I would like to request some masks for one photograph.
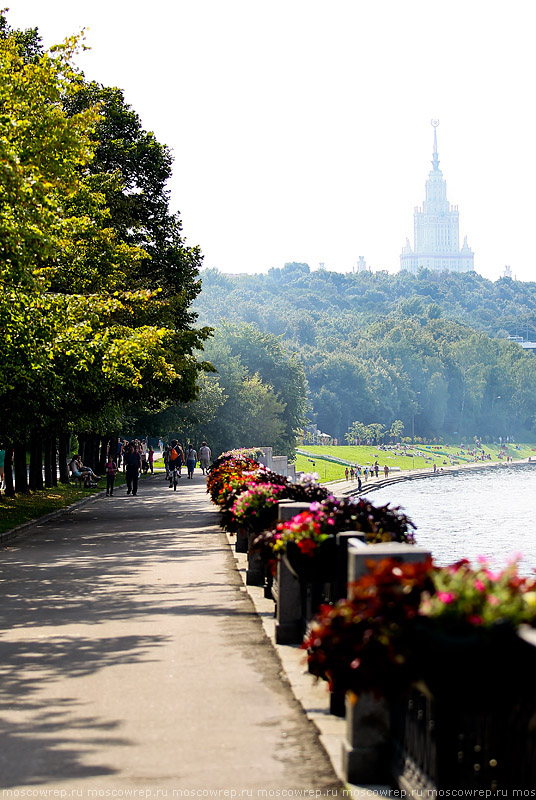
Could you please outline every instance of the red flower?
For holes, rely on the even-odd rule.
[[[312,556],[313,553],[316,548],[316,543],[311,539],[302,539],[297,542],[297,545],[303,554]]]

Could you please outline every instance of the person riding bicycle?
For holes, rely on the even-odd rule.
[[[171,449],[169,453],[168,470],[170,478],[170,488],[172,485],[172,476],[175,469],[178,471],[178,476],[181,477],[181,469],[184,458],[184,454],[181,445],[175,438],[171,443]]]

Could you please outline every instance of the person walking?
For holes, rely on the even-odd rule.
[[[124,448],[123,443],[120,436],[118,438],[116,446],[116,461],[118,469],[121,465],[121,462]]]
[[[154,472],[154,450],[152,446],[149,446],[148,453],[148,460],[149,468],[152,475]]]
[[[191,444],[188,444],[188,450],[186,456],[186,462],[188,474],[188,479],[193,479],[194,470],[197,459],[197,454],[195,450]]]
[[[210,465],[211,457],[211,451],[206,442],[207,441],[203,441],[199,451],[199,460],[200,466],[202,470],[202,474],[205,475]]]
[[[140,454],[136,449],[133,443],[128,446],[128,450],[125,456],[126,475],[127,491],[127,495],[131,495],[136,496],[138,488],[138,481],[141,465],[141,458]]]
[[[105,466],[106,478],[106,496],[113,496],[113,490],[114,486],[115,476],[118,470],[117,463],[113,460],[112,455],[109,455],[107,462]]]

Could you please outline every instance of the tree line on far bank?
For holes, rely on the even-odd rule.
[[[536,328],[536,284],[516,282],[506,278],[493,283],[474,273],[461,274],[421,271],[419,275],[378,273],[342,274],[320,270],[311,272],[306,264],[291,263],[262,275],[229,276],[210,269],[202,272],[203,290],[194,303],[201,322],[209,325],[232,324],[251,328],[263,335],[277,337],[281,345],[305,371],[309,418],[317,428],[342,442],[355,419],[366,425],[377,423],[388,429],[399,419],[406,433],[425,438],[451,440],[476,436],[488,440],[514,435],[519,440],[534,440],[536,429],[536,357],[506,336],[517,331]]]

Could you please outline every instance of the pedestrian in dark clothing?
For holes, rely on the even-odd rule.
[[[131,494],[136,497],[138,486],[138,479],[141,466],[141,457],[139,452],[135,448],[133,444],[129,444],[127,452],[125,456],[126,475],[127,491],[127,495]]]
[[[124,451],[124,448],[123,443],[120,437],[118,437],[117,446],[117,450],[116,454],[117,460],[117,467],[119,468],[121,465],[122,456]]]

